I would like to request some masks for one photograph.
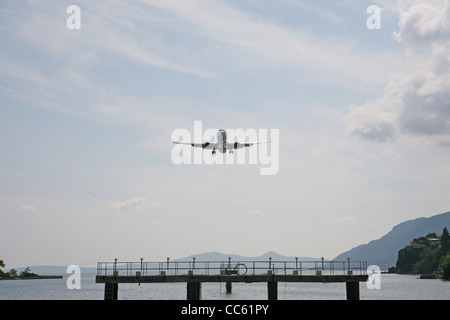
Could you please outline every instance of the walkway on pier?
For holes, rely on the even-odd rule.
[[[194,257],[192,261],[180,261],[170,262],[168,258],[166,262],[144,262],[142,258],[140,262],[99,262],[97,268],[96,283],[105,283],[105,300],[118,300],[118,283],[154,283],[187,282],[187,300],[201,300],[201,282],[222,282],[226,283],[227,292],[232,293],[232,282],[243,282],[247,283],[258,282],[266,282],[268,286],[268,300],[277,300],[278,282],[316,282],[321,283],[342,282],[346,283],[347,300],[359,300],[359,282],[367,281],[367,263],[363,261],[326,261],[322,260],[314,261],[298,261],[297,257],[294,261],[274,261],[270,258],[266,261],[224,261],[196,261]]]

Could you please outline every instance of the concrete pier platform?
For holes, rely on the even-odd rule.
[[[150,265],[143,263],[120,263],[116,262],[112,265],[99,262],[96,283],[105,283],[105,300],[118,300],[118,283],[163,283],[186,282],[186,300],[201,300],[201,283],[212,282],[226,282],[227,292],[231,293],[232,282],[250,283],[261,282],[267,283],[268,300],[278,300],[278,282],[342,283],[346,284],[346,296],[348,300],[359,300],[360,296],[359,284],[368,280],[366,263],[359,261],[350,263],[350,261],[336,262],[314,261],[314,268],[306,267],[305,261],[300,264],[297,260],[294,266],[291,261],[287,262],[274,262],[270,261],[266,268],[265,272],[260,272],[263,267],[256,267],[256,263],[261,264],[267,264],[267,262],[256,262],[252,261],[240,262],[204,262],[204,267],[198,268],[203,264],[192,262],[181,262],[188,264],[188,268],[184,268],[177,262],[158,263],[157,268],[154,263]],[[240,266],[240,270],[246,274],[239,274],[239,272],[229,272],[232,265]],[[242,269],[246,265],[254,267]],[[210,274],[215,271],[221,271],[217,274]],[[282,267],[274,269],[275,264]]]

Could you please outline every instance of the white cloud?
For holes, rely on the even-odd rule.
[[[448,0],[432,0],[424,2],[420,2],[411,0],[400,0],[398,4],[400,11],[401,11],[399,19],[399,31],[394,33],[394,37],[401,42],[424,42],[436,41],[450,36],[450,9],[448,5]]]
[[[337,222],[353,222],[357,220],[352,216],[346,216],[348,217],[338,218],[334,220]]]
[[[145,65],[166,69],[181,73],[185,73],[205,78],[212,78],[213,74],[207,71],[194,67],[187,67],[181,63],[177,63],[165,57],[154,53],[151,47],[145,46],[140,42],[129,37],[125,37],[123,33],[118,36],[109,36],[107,40],[103,44],[106,50],[111,49],[112,52],[120,53],[133,60],[141,62]]]
[[[351,105],[349,108],[351,113],[350,114],[345,121],[347,125],[346,128],[348,132],[361,138],[372,141],[385,142],[394,138],[396,130],[394,120],[391,112],[388,112],[384,109],[387,109],[385,104],[390,102],[385,98],[381,98],[362,106]]]
[[[21,206],[17,209],[19,210],[22,211],[32,212],[36,211],[36,207],[33,205],[23,205],[25,206]]]
[[[251,216],[255,216],[261,218],[263,218],[267,216],[267,213],[264,212],[260,210],[252,210],[247,213],[247,214]]]
[[[165,9],[178,17],[190,28],[194,28],[203,38],[205,51],[210,52],[214,47],[222,50],[216,54],[226,58],[220,66],[227,66],[233,69],[240,68],[248,69],[273,66],[280,70],[300,71],[310,81],[338,81],[341,85],[352,80],[363,83],[378,84],[386,78],[386,70],[401,65],[402,61],[386,52],[361,51],[357,44],[344,36],[340,38],[319,38],[307,30],[291,28],[275,23],[253,14],[238,11],[220,1],[211,2],[198,0],[187,0],[182,2],[171,0],[142,0],[150,5]],[[209,65],[217,71],[217,66]],[[208,65],[208,59],[203,62]],[[228,61],[234,62],[229,65]]]
[[[419,61],[410,72],[393,76],[385,88],[383,96],[359,106],[351,105],[349,114],[345,121],[347,131],[354,135],[367,140],[386,142],[393,139],[398,135],[406,135],[420,138],[434,144],[449,144],[450,137],[450,40],[448,31],[450,27],[448,1],[437,1],[430,1],[425,4],[414,1],[399,1],[400,16],[399,31],[394,33],[395,38],[405,45],[405,50],[409,53],[420,50]]]
[[[341,17],[331,10],[327,8],[321,8],[315,5],[318,3],[309,3],[305,1],[286,0],[282,0],[282,2],[284,2],[296,8],[319,15],[321,17],[327,19],[332,22],[335,23],[341,23],[342,21],[342,17]]]
[[[382,7],[382,10],[386,10],[392,12],[397,12],[397,4],[395,1],[391,0],[371,0],[375,3]]]
[[[116,201],[109,205],[108,209],[123,211],[121,210],[136,209],[145,209],[162,206],[161,205],[161,203],[157,202],[153,202],[143,197],[139,197],[141,198],[136,198],[123,201]]]

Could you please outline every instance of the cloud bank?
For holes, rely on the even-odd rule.
[[[426,3],[410,0],[398,1],[399,23],[399,30],[393,34],[394,38],[405,47],[405,54],[412,55],[418,55],[421,59],[416,68],[408,73],[393,75],[385,88],[383,96],[359,106],[353,105],[349,106],[350,113],[346,119],[346,128],[348,132],[363,139],[371,141],[386,142],[392,140],[401,135],[417,137],[422,141],[433,144],[450,144],[450,18],[450,12],[448,1],[434,0]]]
[[[149,201],[147,198],[141,197],[140,198],[136,198],[123,201],[116,201],[109,205],[108,209],[122,211],[122,210],[135,209],[143,209],[157,207],[161,206],[161,204],[162,203]]]

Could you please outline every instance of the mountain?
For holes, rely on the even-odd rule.
[[[390,266],[395,266],[398,255],[398,251],[406,246],[415,238],[426,235],[431,232],[435,232],[437,235],[441,235],[444,227],[450,228],[450,211],[427,218],[424,217],[406,221],[394,226],[391,231],[379,239],[371,241],[369,243],[360,245],[348,251],[341,254],[332,260],[344,260],[349,257],[353,260],[363,260],[367,261],[368,265],[377,265],[383,270],[387,270]]]
[[[210,252],[192,255],[186,257],[172,260],[175,262],[178,261],[191,261],[195,257],[197,261],[228,261],[228,256],[234,261],[268,261],[270,256],[273,261],[288,261],[292,260],[295,261],[295,256],[283,256],[275,252],[271,251],[257,257],[247,257],[234,254],[225,254],[218,252]],[[313,261],[320,260],[319,258],[303,257],[298,257],[298,261]]]

